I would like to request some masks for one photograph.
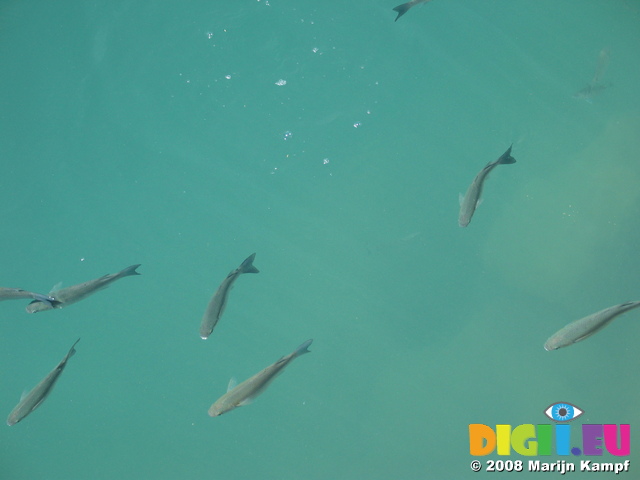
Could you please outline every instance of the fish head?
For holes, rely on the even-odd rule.
[[[26,310],[29,313],[35,313],[40,311],[49,310],[55,308],[51,303],[47,302],[43,302],[38,300],[34,300],[27,305]]]
[[[208,413],[208,415],[212,417],[216,417],[222,415],[226,411],[223,407],[223,406],[217,403],[215,403],[209,408]]]
[[[544,349],[547,351],[552,351],[560,348],[565,345],[561,345],[557,338],[552,337],[547,340],[547,341],[544,345]]]
[[[23,416],[18,415],[15,411],[12,411],[8,417],[6,423],[8,426],[12,426],[16,424],[22,420]]]

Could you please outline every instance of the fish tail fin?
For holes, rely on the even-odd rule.
[[[308,349],[308,348],[311,344],[313,341],[313,339],[309,339],[299,346],[295,351],[295,355],[293,356],[297,357],[307,353],[312,353]]]
[[[395,8],[392,9],[398,13],[398,14],[395,20],[393,21],[396,21],[403,15],[413,6],[410,1],[401,5],[395,7]]]
[[[137,264],[128,267],[119,272],[119,276],[122,277],[130,276],[135,275],[142,275],[136,271],[137,268],[141,266],[141,264]]]
[[[515,158],[511,156],[512,144],[507,150],[500,158],[498,162],[498,164],[511,164],[516,163],[516,159]]]
[[[64,360],[65,361],[69,359],[71,357],[76,353],[75,347],[76,345],[80,340],[80,338],[78,338],[74,344],[73,344]]]
[[[253,262],[255,258],[256,253],[253,253],[253,254],[243,261],[240,267],[241,274],[242,273],[259,273],[259,271],[254,265],[253,267]]]

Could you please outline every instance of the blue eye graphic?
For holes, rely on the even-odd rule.
[[[583,414],[585,412],[575,406],[569,403],[564,402],[560,402],[551,405],[544,411],[545,415],[552,420],[559,422],[567,422],[573,420]]]

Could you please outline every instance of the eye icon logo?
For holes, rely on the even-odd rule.
[[[559,403],[552,404],[545,409],[544,414],[549,418],[554,421],[559,422],[567,422],[575,419],[583,414],[584,412],[576,406],[572,404],[564,402],[557,402]]]

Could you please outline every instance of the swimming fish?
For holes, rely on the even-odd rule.
[[[602,329],[618,316],[640,306],[640,301],[634,301],[621,304],[610,307],[573,322],[569,324],[551,336],[546,342],[544,346],[545,350],[549,351],[558,349],[578,342],[587,338]]]
[[[477,175],[469,187],[464,197],[460,196],[460,200],[459,223],[460,227],[465,227],[469,224],[474,213],[480,202],[480,198],[482,193],[483,185],[489,174],[497,165],[506,164],[513,164],[517,160],[511,156],[512,145],[497,160],[488,163]]]
[[[295,351],[288,355],[281,358],[273,364],[236,386],[233,378],[229,383],[227,393],[221,397],[209,408],[208,413],[210,417],[216,417],[236,408],[250,403],[265,390],[276,377],[296,358],[302,355],[310,352],[308,348],[314,340],[310,339],[301,344]]]
[[[76,353],[75,346],[80,340],[79,338],[72,346],[70,350],[58,365],[41,381],[28,393],[22,397],[20,401],[7,417],[7,425],[11,426],[19,422],[37,408],[45,400],[52,390],[56,382],[64,370],[69,359]]]
[[[416,5],[430,1],[431,0],[412,0],[408,2],[400,5],[392,9],[398,13],[398,14],[395,20],[393,21],[396,21],[410,9]]]
[[[589,84],[574,94],[573,97],[579,99],[583,99],[590,103],[593,97],[611,86],[611,83],[603,83],[602,78],[607,68],[609,61],[610,53],[608,48],[603,48],[599,54],[597,63],[593,78]]]
[[[52,291],[48,295],[54,298],[54,305],[37,300],[32,301],[26,308],[28,313],[32,313],[55,308],[62,308],[79,301],[108,286],[112,283],[121,278],[134,275],[140,275],[136,270],[141,264],[137,264],[126,268],[119,272],[114,274],[108,274],[96,279],[92,280],[76,285]]]
[[[56,299],[50,296],[32,292],[21,289],[0,287],[0,301],[8,300],[13,299],[22,299],[29,298],[33,299],[50,304],[52,303],[56,304]]]
[[[200,335],[202,339],[207,339],[212,332],[225,310],[229,293],[234,283],[241,274],[246,273],[259,273],[259,270],[251,264],[255,258],[255,252],[243,261],[241,265],[230,273],[222,282],[212,297],[207,307],[202,319],[200,329]]]

